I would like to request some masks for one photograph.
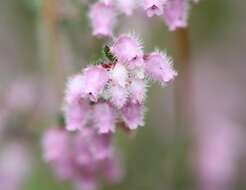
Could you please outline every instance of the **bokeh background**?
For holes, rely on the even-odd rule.
[[[181,92],[175,90],[175,81],[163,90],[157,83],[151,86],[147,100],[148,111],[146,115],[146,126],[138,130],[136,134],[128,136],[121,132],[117,132],[117,143],[123,154],[126,175],[122,183],[112,186],[104,185],[104,189],[111,190],[192,190],[246,190],[246,147],[245,143],[246,133],[246,72],[246,21],[246,2],[241,0],[202,0],[199,4],[193,6],[190,12],[189,27],[190,59],[191,68],[192,88],[183,87]],[[0,0],[0,190],[15,190],[14,182],[20,184],[18,190],[71,190],[71,184],[62,182],[56,179],[48,165],[42,160],[41,137],[46,128],[56,126],[56,117],[61,105],[66,78],[72,74],[78,73],[83,67],[98,57],[103,44],[107,43],[109,39],[97,39],[91,36],[91,30],[87,15],[88,6],[80,0]],[[157,47],[166,50],[174,59],[175,67],[179,68],[180,61],[178,55],[180,51],[177,47],[177,34],[169,32],[161,17],[147,18],[143,12],[139,11],[132,17],[120,17],[116,29],[116,34],[135,31],[143,40],[147,53]],[[177,105],[177,97],[186,97],[189,90],[189,100],[184,109]],[[185,114],[191,109],[189,121],[181,120],[177,113]]]

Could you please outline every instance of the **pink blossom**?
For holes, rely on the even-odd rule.
[[[116,13],[113,7],[113,6],[110,5],[109,1],[106,1],[109,3],[105,4],[100,2],[95,3],[91,8],[90,10],[89,17],[90,18],[93,31],[93,35],[98,36],[112,36],[112,32],[116,16]]]
[[[121,109],[122,117],[124,121],[128,127],[129,129],[133,130],[139,127],[144,125],[144,106],[141,104],[137,103],[135,104],[131,102],[129,102]]]
[[[128,76],[128,72],[126,68],[123,64],[117,63],[114,68],[110,71],[111,73],[111,78],[113,82],[113,84],[117,84],[121,86],[121,87],[125,87],[127,82]]]
[[[75,138],[75,145],[76,156],[75,161],[76,161],[78,165],[82,166],[93,165],[92,154],[90,150],[90,145],[92,141],[92,130],[90,129],[84,129],[83,131],[78,134]]]
[[[47,161],[56,161],[61,159],[65,159],[68,154],[69,150],[69,144],[70,138],[68,134],[65,130],[61,129],[56,129],[50,128],[52,129],[47,130],[45,134],[44,135],[42,143],[43,145],[44,159]]]
[[[111,96],[110,100],[115,107],[116,105],[116,108],[120,109],[124,106],[126,102],[128,97],[128,93],[127,89],[122,87],[118,85],[115,85],[110,88],[111,92]]]
[[[135,38],[129,35],[124,35],[126,34],[122,35],[116,39],[111,48],[112,53],[119,59],[119,61],[125,64],[128,64],[133,67],[137,66],[141,66],[143,62],[142,60],[143,54],[142,47],[139,41]]]
[[[236,160],[238,159],[239,141],[240,137],[237,124],[233,121],[223,116],[216,115],[215,117],[206,118],[206,121],[200,126],[197,140],[198,144],[197,149],[197,172],[199,179],[201,189],[207,190],[224,189],[229,189],[235,175],[235,170]]]
[[[143,6],[147,13],[148,17],[151,17],[155,15],[159,16],[163,14],[163,7],[166,0],[144,0],[143,2]]]
[[[66,123],[66,129],[70,131],[78,130],[82,130],[87,123],[89,119],[91,109],[88,101],[83,99],[81,99],[77,102],[75,102],[71,104],[66,104],[64,108]]]
[[[146,85],[146,84],[144,80],[132,80],[130,85],[129,86],[130,98],[133,103],[143,103],[144,100],[146,96],[146,90],[147,92]]]
[[[109,158],[114,157],[113,151],[113,147],[112,134],[96,134],[94,137],[93,145],[91,149],[93,156],[96,161],[102,161]]]
[[[67,131],[60,129],[54,129],[47,131],[43,141],[46,142],[44,147],[45,155],[48,151],[52,159],[45,159],[49,162],[55,173],[61,180],[69,180],[77,184],[77,189],[83,188],[83,190],[95,189],[97,187],[98,177],[99,174],[104,175],[108,177],[107,173],[112,173],[116,178],[121,168],[115,168],[118,166],[112,162],[116,159],[116,155],[114,152],[112,137],[112,134],[98,134],[97,130],[93,126],[93,122],[91,126],[85,128],[81,131],[72,135],[71,138],[63,138],[68,136],[70,137]],[[103,167],[107,164],[107,167]],[[109,167],[111,163],[112,167]],[[111,182],[114,183],[113,179]],[[54,150],[56,147],[56,151]]]
[[[163,13],[164,19],[165,21],[168,26],[170,31],[173,31],[177,29],[178,28],[183,28],[187,26],[188,12],[188,0],[167,0],[164,6],[164,15]]]
[[[94,108],[94,112],[95,124],[97,128],[99,133],[102,134],[111,132],[115,132],[115,124],[116,120],[115,111],[108,103],[97,103]]]
[[[72,158],[72,156],[70,152],[66,152],[66,154],[67,156],[54,162],[50,162],[50,164],[52,168],[53,169],[55,174],[58,179],[63,181],[68,180],[69,180],[73,179],[76,175],[76,166]]]
[[[96,102],[99,96],[103,91],[109,79],[109,75],[105,69],[99,66],[91,66],[85,69],[83,74],[84,80],[83,93],[83,97],[87,97],[92,101]]]
[[[65,97],[65,101],[67,104],[71,104],[75,102],[79,101],[80,97],[81,98],[83,90],[83,76],[80,74],[74,76],[69,79],[66,87]]]
[[[153,79],[158,81],[162,83],[160,84],[164,84],[169,81],[174,79],[175,76],[177,76],[177,73],[173,68],[171,60],[166,54],[158,52],[154,52],[150,54],[146,56],[145,57],[145,61],[144,65],[146,73],[150,75]]]
[[[104,165],[105,170],[104,171],[106,177],[108,182],[113,183],[118,183],[123,180],[122,179],[124,175],[123,170],[120,159],[118,155],[116,155],[116,156],[112,158],[107,160],[103,163]]]

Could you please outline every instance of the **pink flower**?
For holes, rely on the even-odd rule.
[[[162,83],[160,84],[164,84],[169,81],[174,79],[175,76],[177,76],[177,72],[173,69],[171,59],[165,54],[158,52],[154,52],[144,57],[145,62],[144,65],[146,73],[150,75],[153,79],[158,81]]]
[[[127,82],[128,76],[128,72],[124,65],[123,65],[119,63],[117,63],[114,68],[110,71],[111,73],[111,78],[113,82],[113,84],[117,84],[121,86],[121,87],[125,87]]]
[[[104,169],[105,167],[104,173],[106,177],[108,182],[111,183],[119,183],[122,179],[124,175],[123,170],[119,156],[115,155],[117,156],[115,156],[110,159],[106,160],[103,164],[104,164]]]
[[[102,134],[111,132],[115,132],[115,124],[116,120],[115,111],[108,103],[99,103],[95,105],[94,110],[94,114],[95,124],[98,130],[99,134]]]
[[[76,175],[76,167],[72,159],[71,153],[67,152],[67,156],[63,158],[58,160],[55,162],[51,162],[50,164],[54,172],[57,177],[58,178],[63,181],[68,180],[69,180],[73,179]]]
[[[89,118],[91,109],[88,101],[83,99],[81,99],[77,102],[75,102],[70,104],[66,104],[64,108],[66,123],[66,129],[70,131],[78,130],[82,130],[87,123]]]
[[[71,104],[75,102],[79,101],[80,97],[81,98],[83,90],[83,76],[81,74],[77,74],[79,75],[76,75],[70,78],[67,84],[66,88],[65,97],[65,101],[67,104]]]
[[[130,97],[132,102],[135,103],[143,103],[144,100],[146,96],[146,90],[147,92],[146,85],[146,84],[144,80],[132,80],[130,85],[129,86]]]
[[[132,0],[116,0],[116,5],[119,9],[120,10],[128,16],[132,15],[133,11],[136,7],[136,1]]]
[[[55,173],[61,180],[70,180],[76,184],[78,189],[82,188],[85,189],[95,189],[97,185],[99,174],[105,175],[106,178],[108,173],[112,175],[112,179],[119,179],[121,178],[116,178],[120,173],[119,163],[114,163],[116,158],[113,147],[112,134],[98,134],[96,129],[93,126],[92,122],[90,128],[89,126],[85,128],[78,133],[73,134],[71,139],[67,131],[60,129],[54,129],[47,131],[43,141],[44,141],[44,150],[46,155],[48,153],[50,159],[45,159],[49,162]]]
[[[99,66],[90,66],[84,70],[84,76],[83,97],[87,97],[92,101],[96,102],[99,96],[103,91],[109,79],[109,75],[105,69]]]
[[[155,15],[159,16],[163,14],[163,6],[166,0],[144,0],[143,4],[144,8],[147,12],[148,17],[151,17]]]
[[[141,104],[135,104],[131,102],[127,102],[129,103],[127,104],[123,107],[121,111],[123,120],[125,122],[129,129],[133,130],[139,127],[144,125],[144,106]]]
[[[164,15],[163,13],[164,19],[165,21],[168,26],[170,31],[173,31],[177,29],[178,28],[183,28],[187,26],[188,12],[188,0],[167,0],[167,1],[164,6]]]
[[[137,67],[142,65],[143,63],[143,58],[142,60],[143,54],[142,47],[139,41],[135,38],[129,35],[125,35],[125,34],[117,38],[111,48],[112,53],[119,59],[119,61],[132,67]]]
[[[94,134],[92,133],[92,129],[86,128],[78,134],[75,138],[75,148],[76,156],[75,160],[78,165],[84,167],[82,166],[93,165],[93,160],[92,158],[93,156],[90,150],[90,145],[92,141],[93,143],[92,137]]]
[[[93,35],[98,36],[112,36],[112,32],[116,16],[116,13],[114,9],[110,4],[106,4],[99,2],[97,2],[92,6],[90,10],[89,17],[90,18],[93,31]]]
[[[108,159],[114,156],[113,151],[113,147],[112,134],[96,134],[94,137],[93,146],[91,148],[93,155],[94,159],[97,161],[102,161],[106,159]]]
[[[116,108],[121,109],[125,104],[127,100],[128,94],[127,89],[122,87],[118,85],[117,85],[110,87],[111,95],[110,93],[111,97],[111,99],[110,100],[115,107],[116,105]]]
[[[50,128],[52,129],[47,130],[45,134],[44,135],[42,142],[44,154],[44,158],[45,160],[51,162],[49,161],[55,162],[61,159],[65,159],[68,154],[69,150],[70,142],[70,138],[68,134],[65,130],[61,129],[56,129]]]

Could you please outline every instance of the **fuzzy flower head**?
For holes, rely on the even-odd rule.
[[[75,102],[79,101],[80,97],[81,99],[83,88],[83,76],[79,74],[77,75],[76,75],[70,78],[68,81],[65,93],[65,102],[69,104],[71,104]]]
[[[164,84],[173,79],[177,74],[173,68],[169,58],[164,54],[156,51],[145,56],[139,41],[131,36],[123,34],[114,41],[112,47],[104,46],[102,58],[97,65],[91,65],[84,69],[82,73],[71,78],[68,83],[65,96],[64,114],[66,122],[66,130],[58,129],[48,131],[43,140],[44,152],[44,157],[50,164],[59,178],[73,181],[80,188],[93,189],[97,187],[98,177],[100,175],[112,183],[121,181],[123,175],[120,163],[115,152],[113,141],[114,133],[116,130],[118,122],[123,122],[127,131],[134,130],[141,126],[144,126],[144,113],[145,109],[144,105],[147,92],[148,80],[149,77]],[[69,135],[68,131],[77,131]]]
[[[115,114],[114,110],[109,104],[105,103],[97,103],[94,108],[95,120],[95,124],[97,127],[99,133],[102,134],[108,133],[111,132],[115,132],[116,115]]]
[[[154,16],[155,15],[159,16],[163,14],[163,10],[164,2],[165,4],[166,0],[143,0],[143,6],[146,12],[147,12],[147,16],[150,17]]]
[[[138,67],[142,65],[143,61],[142,56],[143,58],[143,52],[141,44],[138,39],[129,35],[121,35],[116,39],[111,47],[111,51],[119,60],[119,61],[132,67]]]
[[[144,106],[141,104],[129,102],[122,108],[122,116],[123,120],[127,125],[128,128],[132,130],[136,129],[140,126],[143,126],[144,124]]]
[[[115,85],[110,88],[110,100],[113,105],[117,108],[119,109],[123,107],[127,101],[128,96],[128,92],[126,88],[124,88],[118,85]]]
[[[147,86],[146,82],[143,80],[132,80],[131,84],[129,86],[130,98],[133,103],[143,103],[145,99],[146,96]]]
[[[185,28],[187,25],[188,13],[188,9],[189,3],[188,5],[188,0],[167,0],[167,1],[164,6],[164,15],[163,13],[164,19],[165,21],[168,26],[170,31],[174,31],[178,28]]]
[[[98,98],[103,91],[109,79],[109,75],[107,71],[103,68],[99,66],[90,66],[84,70],[83,77],[84,88],[82,94],[83,92],[83,97],[87,97],[92,101],[96,102]]]
[[[122,87],[125,87],[127,83],[128,77],[128,72],[126,68],[123,64],[117,63],[114,67],[110,72],[111,73],[111,77],[113,84],[116,84]]]
[[[111,6],[110,1],[107,1],[107,4],[105,3],[98,2],[93,5],[92,6],[90,10],[89,17],[90,18],[93,31],[93,35],[98,37],[103,36],[109,37],[112,36],[112,32],[115,21],[116,13],[113,6]]]
[[[105,134],[114,133],[116,129],[116,120],[123,120],[129,129],[135,129],[139,126],[143,126],[143,120],[144,102],[147,94],[148,78],[158,81],[163,85],[174,79],[177,74],[172,66],[171,59],[165,54],[158,51],[145,55],[136,39],[128,35],[123,34],[119,37],[113,43],[112,47],[104,46],[104,58],[99,65],[93,65],[84,69],[83,73],[72,78],[67,85],[64,110],[66,122],[66,128],[71,131],[76,130],[84,131],[86,127],[95,128],[99,134]],[[133,64],[141,57],[143,64]]]
[[[67,104],[64,106],[64,110],[66,117],[66,129],[70,131],[81,130],[84,128],[90,118],[91,110],[91,106],[90,106],[88,101],[84,99],[81,99],[77,102],[75,102],[71,104]]]
[[[80,188],[93,188],[97,186],[98,181],[98,177],[102,177],[108,179],[112,179],[108,182],[112,183],[116,183],[113,179],[119,179],[117,175],[122,173],[119,167],[120,163],[114,163],[118,157],[114,151],[114,148],[111,134],[98,134],[96,129],[88,127],[79,133],[69,134],[67,131],[59,129],[52,129],[53,131],[49,131],[48,130],[47,134],[52,134],[52,138],[51,143],[48,143],[48,147],[44,149],[46,155],[46,149],[52,149],[56,148],[59,154],[56,153],[55,160],[45,159],[51,166],[57,176],[62,180],[68,180],[74,182]],[[71,138],[66,138],[66,141],[63,141],[64,135]],[[47,141],[47,136],[45,134],[44,141]],[[66,148],[65,152],[59,150]],[[58,136],[54,131],[57,132],[59,131]],[[57,146],[50,146],[53,144]],[[62,136],[61,136],[60,132],[62,132]]]
[[[174,79],[177,74],[177,73],[173,68],[171,60],[165,53],[162,53],[157,51],[147,55],[146,55],[144,59],[145,61],[144,65],[146,73],[153,79],[160,82],[162,84],[164,84]]]
[[[52,161],[56,162],[58,160],[65,158],[65,156],[69,151],[69,136],[67,132],[65,130],[61,129],[49,129],[45,134],[42,141],[43,145],[44,155],[44,159],[47,161]]]

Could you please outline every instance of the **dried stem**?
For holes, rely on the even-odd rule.
[[[61,100],[63,91],[64,83],[64,68],[62,64],[61,64],[59,52],[60,43],[59,38],[58,23],[57,2],[56,0],[44,0],[43,9],[43,18],[44,26],[46,29],[46,36],[48,39],[48,52],[46,49],[46,53],[48,57],[47,62],[48,62],[50,73],[51,71],[54,78],[55,85],[59,94],[59,101]]]
[[[191,68],[190,57],[191,53],[190,50],[189,33],[188,29],[178,29],[175,34],[176,35],[177,55],[177,69],[179,74],[176,80],[176,87],[175,91],[176,99],[176,118],[179,123],[182,122],[183,124],[189,122],[192,116],[191,115],[191,111],[192,105],[191,96],[192,77]]]
[[[189,155],[190,139],[189,132],[191,123],[192,115],[192,87],[191,89],[192,83],[192,78],[190,58],[191,53],[190,50],[189,33],[188,29],[178,29],[175,34],[177,55],[177,64],[178,76],[176,79],[175,93],[176,115],[176,128],[174,128],[174,139],[173,143],[174,143],[173,147],[174,151],[174,170],[175,172],[173,177],[175,180],[174,185],[179,186],[180,184],[185,185],[189,181],[189,177],[187,167],[188,163],[187,163]]]

